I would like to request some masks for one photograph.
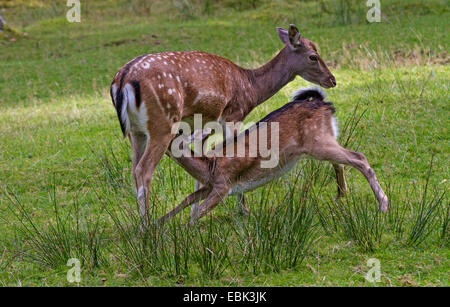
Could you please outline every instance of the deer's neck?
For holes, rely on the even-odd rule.
[[[258,105],[270,98],[284,86],[295,78],[295,74],[288,65],[288,54],[289,50],[285,47],[269,62],[261,67],[253,70],[247,70],[246,72],[257,96],[257,105]]]

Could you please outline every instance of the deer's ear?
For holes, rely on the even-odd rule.
[[[283,43],[283,44],[288,45],[290,44],[289,39],[288,31],[285,29],[277,27],[277,32],[280,39]]]
[[[300,38],[300,33],[296,26],[292,24],[291,24],[289,28],[288,34],[289,40],[290,45],[295,48],[302,46],[299,40]]]

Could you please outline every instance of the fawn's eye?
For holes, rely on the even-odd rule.
[[[312,61],[318,61],[318,57],[314,55],[312,55],[308,58]]]

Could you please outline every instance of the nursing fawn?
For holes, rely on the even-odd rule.
[[[346,149],[340,146],[337,141],[337,126],[334,114],[335,109],[331,103],[324,101],[325,96],[321,90],[315,88],[297,91],[294,95],[293,101],[276,110],[254,125],[234,138],[213,149],[205,155],[200,157],[195,157],[189,148],[184,147],[179,149],[184,151],[182,155],[177,157],[171,152],[167,153],[190,174],[205,186],[188,196],[174,209],[160,219],[162,223],[193,203],[204,200],[191,215],[191,224],[209,212],[230,194],[241,195],[247,191],[257,188],[280,176],[292,168],[300,158],[312,158],[331,162],[336,167],[340,164],[350,165],[360,171],[366,178],[379,204],[379,209],[384,212],[388,209],[388,199],[379,184],[374,172],[363,154]],[[267,148],[278,153],[278,165],[272,168],[260,167],[265,159],[259,151],[253,157],[251,153],[252,146],[251,142],[255,140],[261,141],[261,135],[267,136]],[[233,146],[233,151],[240,146],[245,149],[245,155],[228,157],[225,152],[228,146]],[[340,190],[346,185],[344,177],[337,176],[337,183]],[[277,129],[278,133],[272,133],[271,129]],[[268,129],[263,134],[261,129]]]
[[[218,121],[224,126],[226,122],[242,122],[255,107],[268,99],[298,75],[309,81],[327,88],[336,86],[335,79],[322,59],[313,43],[300,35],[296,27],[292,24],[288,30],[278,28],[278,35],[285,47],[270,61],[258,69],[245,69],[222,57],[198,51],[182,52],[166,52],[139,56],[124,65],[116,74],[111,84],[110,91],[124,137],[129,137],[133,152],[132,170],[141,217],[147,222],[146,215],[149,198],[149,187],[155,168],[167,150],[174,136],[171,132],[174,124],[181,121],[190,122],[195,114],[201,114],[205,122]],[[231,138],[238,133],[231,132],[224,138]]]

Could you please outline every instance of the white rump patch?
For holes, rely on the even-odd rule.
[[[116,100],[115,102],[117,90],[117,85],[115,84],[114,83],[111,87],[112,95],[112,99],[115,106],[116,102]]]
[[[131,84],[128,83],[124,86],[123,91],[123,100],[121,112],[121,118],[124,124],[125,128],[125,136],[130,130],[130,121],[129,119],[127,109],[129,105],[130,108],[133,107],[135,108],[136,101],[135,103],[135,96],[134,89]]]
[[[128,82],[124,87],[124,101],[122,111],[122,118],[125,119],[126,117],[126,123],[127,131],[137,132],[146,134],[148,137],[147,124],[148,118],[146,109],[144,101],[141,102],[139,109],[137,109],[134,88]]]
[[[331,121],[332,131],[333,129],[333,134],[336,140],[337,140],[338,136],[338,125],[335,117],[333,115]]]

